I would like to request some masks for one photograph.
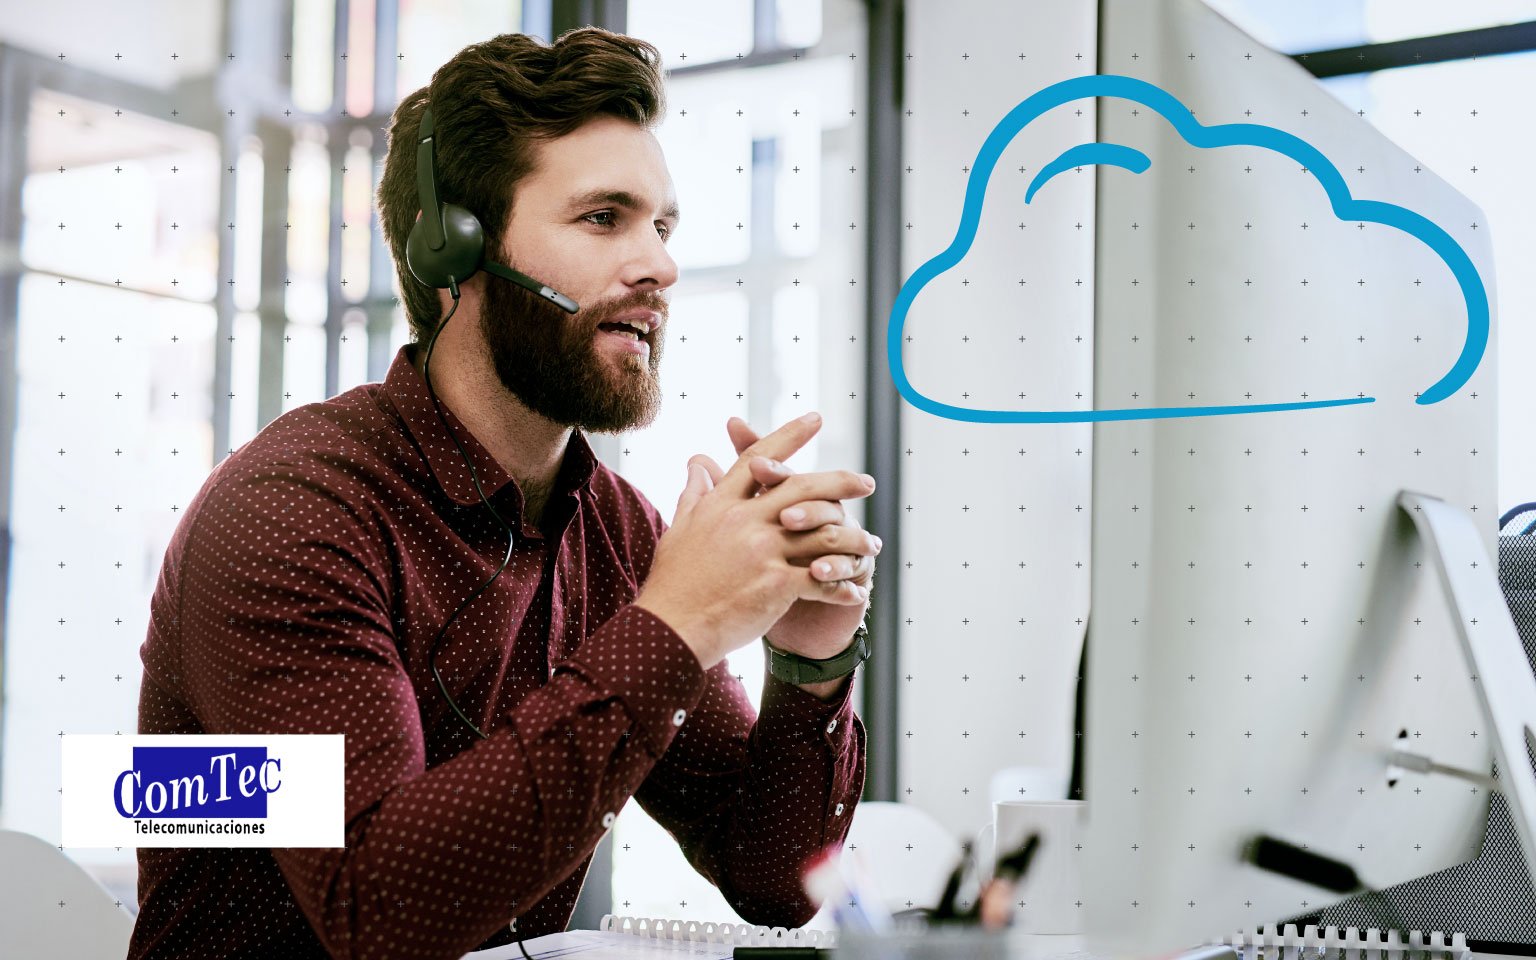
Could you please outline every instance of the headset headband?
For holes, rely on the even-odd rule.
[[[429,104],[423,111],[417,151],[417,182],[428,247],[435,252],[445,247],[445,234],[444,213],[438,194],[435,170],[435,149],[434,126],[431,108]]]

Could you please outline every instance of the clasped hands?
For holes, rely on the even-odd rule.
[[[866,611],[881,539],[865,531],[838,500],[804,500],[790,504],[779,512],[779,524],[792,534],[786,560],[794,566],[809,567],[812,577],[822,582],[841,586],[820,599],[799,599],[763,636],[777,648],[813,659],[823,659],[837,655],[847,648]],[[752,478],[759,484],[759,493],[786,481],[796,473],[783,463],[764,457],[754,457],[749,465]],[[727,432],[739,457],[760,438],[741,418],[733,417],[727,421]],[[726,474],[710,457],[701,454],[689,459],[705,469],[713,486]]]

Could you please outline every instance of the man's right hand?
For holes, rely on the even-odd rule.
[[[782,462],[805,445],[820,429],[819,415],[813,422],[794,420],[749,446],[713,488],[707,470],[690,460],[688,481],[680,497],[673,523],[659,540],[650,572],[633,604],[654,614],[679,634],[707,671],[727,654],[754,641],[778,621],[795,601],[804,598],[838,603],[829,594],[829,584],[813,578],[808,567],[793,566],[788,560],[791,533],[780,522],[779,511],[797,500],[846,500],[868,496],[873,490],[857,473],[842,470],[798,475],[759,496],[760,479],[773,476],[761,458]],[[864,603],[862,597],[842,602]]]

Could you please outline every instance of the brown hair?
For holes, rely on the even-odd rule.
[[[401,99],[387,130],[388,146],[377,194],[382,231],[392,253],[413,341],[427,340],[442,314],[436,289],[421,283],[408,270],[405,253],[407,237],[421,207],[416,180],[416,149],[422,113],[429,100],[433,107],[440,200],[461,205],[477,216],[484,229],[487,254],[499,249],[513,201],[513,187],[535,169],[534,143],[566,135],[598,115],[613,115],[650,128],[664,116],[665,104],[659,51],[648,42],[595,27],[583,27],[563,33],[552,45],[522,34],[505,34],[466,47],[435,71],[428,85]]]

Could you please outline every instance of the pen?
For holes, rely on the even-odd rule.
[[[804,879],[804,887],[813,900],[830,905],[839,929],[855,929],[867,931],[882,930],[890,926],[891,917],[877,897],[867,895],[868,883],[850,884],[846,871],[837,852],[831,852],[808,867]]]
[[[1040,844],[1040,834],[1036,832],[1031,834],[1020,848],[999,861],[995,876],[1010,882],[1016,882],[1025,875]]]
[[[932,920],[938,921],[959,919],[955,909],[955,901],[967,867],[972,859],[972,847],[969,841],[963,843],[961,857],[948,878],[938,905],[930,916]]]
[[[988,929],[998,929],[1011,923],[1011,911],[1008,906],[1018,882],[1027,872],[1040,844],[1040,834],[1036,832],[1031,834],[1020,848],[999,861],[994,877],[979,894],[975,906],[961,918],[969,923],[979,921]]]
[[[878,887],[870,873],[867,861],[856,851],[851,851],[838,862],[849,888],[850,895],[872,929],[879,931],[889,928],[894,919],[878,891]]]

